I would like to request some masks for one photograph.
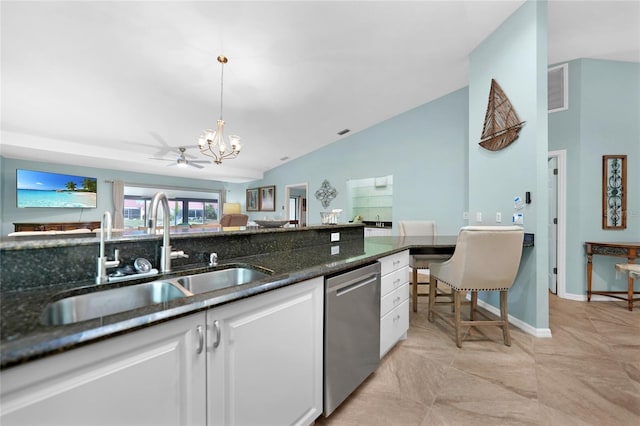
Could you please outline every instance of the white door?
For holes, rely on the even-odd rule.
[[[558,210],[557,201],[558,181],[557,174],[558,170],[557,163],[557,157],[550,157],[548,160],[548,178],[549,200],[549,221],[548,225],[549,241],[549,269],[548,273],[549,289],[552,293],[557,294],[557,226]]]

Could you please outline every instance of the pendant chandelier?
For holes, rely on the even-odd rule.
[[[220,117],[217,121],[217,126],[216,130],[210,129],[206,129],[203,134],[198,139],[198,146],[202,154],[212,158],[216,164],[221,164],[223,159],[232,159],[237,157],[241,151],[240,137],[236,135],[230,135],[227,142],[225,142],[224,135],[224,127],[225,123],[222,118],[223,106],[223,94],[224,66],[228,61],[227,57],[221,55],[216,58],[222,67],[221,78],[220,103]]]

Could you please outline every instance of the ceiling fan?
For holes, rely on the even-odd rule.
[[[170,160],[162,158],[156,158],[152,157],[152,159],[166,161],[171,161],[172,163],[166,166],[177,166],[184,167],[189,166],[197,168],[204,168],[199,164],[207,164],[211,162],[207,160],[188,160],[185,153],[186,149],[185,147],[179,147],[178,149],[180,153],[178,157],[174,160]]]

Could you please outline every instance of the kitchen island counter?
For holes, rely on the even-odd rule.
[[[136,281],[98,286],[90,282],[78,282],[42,288],[8,290],[2,285],[0,328],[1,361],[0,368],[4,369],[40,358],[119,335],[200,311],[209,309],[316,277],[330,275],[373,262],[381,257],[408,249],[413,252],[436,251],[452,252],[455,245],[456,236],[441,236],[436,239],[429,237],[372,237],[287,250],[224,259],[217,267],[200,266],[174,270],[170,273]],[[268,278],[237,286],[186,297],[163,304],[158,304],[104,317],[61,326],[46,326],[41,321],[42,313],[48,303],[65,295],[75,295],[112,287],[207,272],[217,268],[223,268],[232,265],[246,265],[263,268],[273,272]],[[339,254],[332,254],[332,247],[340,246]]]

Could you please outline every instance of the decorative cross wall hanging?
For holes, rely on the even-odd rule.
[[[338,193],[336,189],[325,179],[322,184],[320,188],[315,192],[315,197],[321,202],[323,207],[326,208],[330,205],[331,201],[336,197]]]

